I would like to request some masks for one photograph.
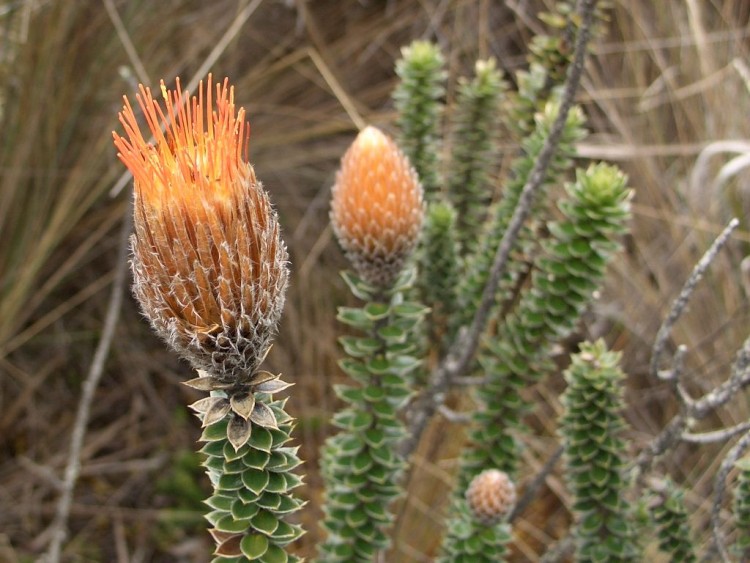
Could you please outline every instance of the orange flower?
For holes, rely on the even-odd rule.
[[[235,112],[234,91],[226,79],[215,86],[209,74],[207,87],[201,82],[197,98],[182,93],[178,78],[175,90],[167,90],[162,80],[161,91],[166,110],[154,99],[150,90],[141,86],[137,99],[155,143],[146,142],[127,97],[119,116],[127,137],[113,133],[119,156],[134,175],[134,234],[132,238],[134,292],[155,331],[196,367],[223,381],[241,382],[250,378],[267,351],[283,306],[288,279],[287,252],[280,235],[278,218],[246,157],[249,132],[243,107]]]
[[[360,276],[367,281],[381,287],[388,287],[398,274],[417,243],[424,216],[422,187],[406,156],[401,152],[395,142],[377,128],[369,126],[362,130],[344,155],[332,191],[331,221],[340,244]]]

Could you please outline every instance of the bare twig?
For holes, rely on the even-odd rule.
[[[721,525],[720,516],[726,490],[726,481],[729,473],[737,461],[750,446],[750,432],[747,432],[730,450],[723,460],[715,477],[714,494],[714,499],[711,512],[711,525],[713,542],[706,557],[712,557],[717,553],[723,563],[730,561],[728,552],[723,534],[721,531]]]
[[[679,414],[675,415],[658,436],[640,453],[632,470],[636,478],[643,476],[651,466],[656,458],[672,448],[679,442],[685,439],[687,429],[692,422],[702,419],[717,408],[725,404],[743,388],[750,384],[750,338],[748,338],[738,353],[729,378],[723,383],[705,395],[701,399],[689,402]],[[694,437],[692,433],[687,437]]]
[[[459,386],[463,387],[468,386],[480,386],[485,384],[488,380],[488,378],[484,376],[467,376],[463,377],[457,378],[451,381],[451,385]]]
[[[657,373],[657,377],[662,380],[671,383],[676,387],[680,381],[684,370],[684,359],[687,352],[687,347],[684,345],[679,345],[672,360],[672,370],[662,370]]]
[[[704,396],[700,401],[696,401],[693,411],[693,415],[697,418],[702,418],[710,412],[724,404],[735,395],[741,389],[750,383],[750,338],[747,338],[737,354],[737,359],[735,359],[730,378],[712,391]]]
[[[650,367],[650,371],[653,377],[658,377],[660,364],[669,338],[674,325],[685,310],[688,302],[697,285],[702,278],[705,272],[739,224],[738,219],[733,218],[696,265],[677,298],[673,303],[669,313],[662,324],[657,334],[653,347]]]
[[[115,6],[113,0],[103,0],[104,6],[129,59],[134,68],[139,80],[143,83],[149,83],[150,79],[148,74],[123,23]]]
[[[725,441],[739,434],[750,431],[750,422],[745,422],[730,427],[714,431],[696,433],[684,432],[680,439],[685,442],[700,444],[707,444]]]
[[[525,509],[531,502],[540,488],[546,480],[547,477],[552,471],[564,452],[564,447],[560,446],[547,461],[534,478],[526,487],[523,494],[516,504],[508,518],[508,522],[512,523],[518,515],[522,514]]]
[[[558,115],[520,195],[518,204],[496,252],[488,280],[484,288],[480,304],[470,326],[461,329],[457,338],[446,357],[431,375],[429,386],[415,403],[409,436],[405,442],[402,452],[407,457],[414,451],[426,426],[444,397],[453,380],[462,375],[473,360],[495,299],[499,283],[506,271],[510,253],[526,220],[531,212],[534,196],[544,181],[550,162],[556,151],[578,88],[583,71],[587,47],[590,39],[596,0],[582,0],[580,9],[582,21],[576,41],[574,59],[567,72]]]
[[[697,401],[692,400],[682,386],[681,381],[685,351],[684,347],[679,347],[673,359],[673,365],[671,370],[662,373],[659,369],[672,328],[685,309],[695,287],[739,223],[735,217],[726,227],[698,262],[694,268],[658,332],[653,346],[650,368],[652,376],[670,381],[674,387],[676,396],[680,403],[680,410],[653,441],[641,451],[631,471],[636,479],[642,478],[657,458],[682,440],[690,422],[704,417],[712,410],[728,401],[732,394],[747,383],[747,342],[737,359],[731,376],[727,381]]]
[[[690,413],[694,418],[699,419],[704,417],[712,411],[729,401],[732,397],[737,395],[739,391],[750,383],[750,338],[748,338],[739,351],[732,367],[732,371],[728,380],[707,394],[695,403]]]
[[[471,417],[469,413],[455,411],[443,404],[438,406],[438,412],[447,420],[452,423],[461,424],[465,424],[471,421]]]
[[[51,541],[44,559],[46,563],[59,563],[63,544],[67,536],[67,528],[74,490],[81,468],[81,452],[85,436],[93,398],[104,370],[104,365],[108,356],[120,312],[126,285],[127,273],[128,239],[131,229],[131,208],[127,206],[120,233],[120,241],[115,274],[101,337],[96,349],[89,371],[84,382],[73,429],[67,463],[61,487],[61,495],[58,502],[55,517],[50,526]]]

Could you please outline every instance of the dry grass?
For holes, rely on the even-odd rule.
[[[121,65],[134,68],[103,4],[66,0],[59,2],[5,2],[1,7],[3,57],[0,61],[0,377],[0,538],[0,560],[31,560],[44,550],[81,385],[102,328],[125,192],[113,200],[106,195],[123,170],[110,143],[121,95],[134,91]],[[298,549],[311,554],[320,493],[315,457],[334,403],[330,384],[337,376],[335,307],[348,299],[336,272],[344,265],[327,228],[328,191],[338,158],[361,121],[390,127],[393,66],[400,46],[419,36],[439,40],[454,75],[466,72],[477,56],[494,55],[509,74],[523,65],[524,46],[539,25],[527,3],[450,0],[285,3],[265,0],[213,65],[214,75],[229,75],[252,121],[251,159],[280,211],[293,263],[293,282],[281,331],[269,365],[298,382],[291,399],[309,475],[306,493],[313,501],[302,517],[312,531]],[[647,379],[648,354],[661,317],[694,263],[733,212],[746,216],[747,175],[737,177],[723,193],[708,192],[709,184],[689,190],[689,178],[698,153],[710,140],[750,138],[750,93],[731,61],[747,57],[750,10],[745,2],[654,2],[617,1],[609,36],[595,45],[582,101],[590,117],[593,135],[581,149],[585,155],[619,160],[637,189],[633,234],[588,329],[625,351],[634,439],[643,444],[676,408],[667,390]],[[95,404],[83,454],[83,470],[73,503],[68,561],[206,561],[208,547],[200,519],[201,471],[174,469],[176,457],[193,450],[199,429],[183,407],[194,397],[177,383],[189,377],[188,370],[155,340],[128,299]],[[248,2],[171,0],[166,2],[119,1],[114,3],[151,84],[178,75],[190,77]],[[748,225],[744,222],[734,244],[715,264],[674,337],[689,346],[690,387],[697,393],[723,378],[748,325],[747,297],[737,264],[747,251]],[[427,444],[419,453],[423,490],[408,501],[414,517],[405,519],[393,561],[429,561],[439,532],[438,506],[455,457],[455,443],[439,451]],[[540,500],[519,523],[519,560],[533,560],[567,523],[566,497],[559,479],[552,477]],[[688,501],[702,530],[720,448],[681,448],[663,465],[673,476],[696,485]],[[536,389],[545,407],[537,412],[538,428],[553,428],[559,384]],[[710,423],[728,424],[748,417],[747,401],[739,397]],[[542,463],[551,445],[543,436],[531,443],[526,457],[531,465]],[[727,160],[721,154],[709,161],[708,178]]]

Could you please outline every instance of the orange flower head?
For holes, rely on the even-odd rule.
[[[254,375],[268,348],[282,311],[288,279],[287,250],[280,236],[278,217],[247,159],[249,128],[244,119],[244,109],[235,110],[234,91],[226,78],[222,84],[214,84],[210,74],[205,89],[202,81],[196,98],[183,93],[178,78],[175,90],[168,90],[162,81],[161,92],[164,108],[142,84],[136,97],[155,142],[146,142],[127,97],[119,117],[126,135],[113,134],[119,156],[134,176],[134,233],[131,240],[134,293],[155,331],[196,367],[225,382],[242,382]]]
[[[482,472],[472,480],[466,492],[466,498],[470,509],[475,518],[485,525],[492,525],[502,520],[508,516],[515,505],[517,496],[515,485],[505,472],[495,469],[490,469]]]
[[[375,127],[369,126],[362,130],[344,155],[332,191],[331,221],[338,240],[349,260],[362,278],[378,287],[387,287],[393,282],[417,243],[422,225],[424,212],[422,187],[407,158],[392,139]]]

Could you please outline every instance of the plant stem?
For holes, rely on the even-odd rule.
[[[81,462],[80,458],[90,414],[91,406],[95,393],[102,376],[119,317],[126,285],[128,266],[129,236],[132,229],[132,205],[127,205],[125,211],[120,232],[117,260],[115,266],[115,278],[112,286],[102,333],[86,378],[84,382],[71,438],[71,442],[63,481],[54,519],[50,527],[51,540],[44,561],[48,563],[59,563],[63,544],[67,536],[67,526],[75,487],[80,471]]]
[[[404,456],[409,457],[416,448],[428,422],[442,403],[452,381],[462,375],[471,364],[476,355],[481,335],[487,323],[499,284],[507,268],[510,252],[531,209],[534,196],[544,181],[546,172],[555,153],[578,89],[583,71],[587,47],[590,39],[596,0],[582,0],[580,10],[582,21],[576,41],[573,62],[568,69],[562,95],[558,116],[523,189],[518,204],[507,229],[496,251],[489,278],[482,294],[480,305],[470,326],[461,329],[455,342],[446,357],[432,373],[428,387],[413,406],[409,436],[402,449]]]

